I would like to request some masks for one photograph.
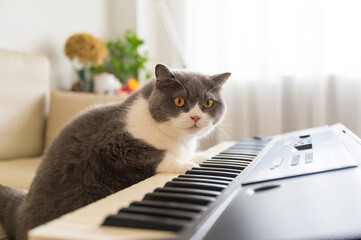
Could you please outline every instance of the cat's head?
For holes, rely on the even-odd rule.
[[[184,71],[171,71],[165,65],[158,64],[155,69],[156,81],[155,88],[149,98],[149,104],[150,112],[152,116],[158,124],[163,132],[175,137],[201,136],[212,131],[216,125],[220,122],[225,112],[225,106],[221,96],[221,87],[231,74],[226,73],[215,75],[208,75],[199,73]]]

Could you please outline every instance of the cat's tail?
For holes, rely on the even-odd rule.
[[[0,184],[0,222],[2,225],[9,239],[10,238],[11,239],[15,237],[16,215],[17,210],[19,206],[24,198],[26,194],[25,192],[8,187],[4,186]]]

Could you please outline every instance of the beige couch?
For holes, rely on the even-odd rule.
[[[45,56],[20,53],[0,49],[0,184],[24,190],[28,189],[35,175],[37,168],[41,162],[43,153],[49,146],[54,138],[59,132],[63,126],[67,123],[82,110],[96,104],[114,101],[122,101],[119,97],[90,94],[55,91],[49,92],[50,63]],[[0,225],[0,239],[5,236]]]

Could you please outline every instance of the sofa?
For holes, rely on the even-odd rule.
[[[61,130],[63,126],[83,110],[97,104],[124,100],[125,96],[121,97],[83,93],[55,91],[50,91],[50,65],[49,61],[46,57],[35,54],[29,54],[0,49],[0,184],[24,190],[28,189],[36,173],[38,167],[42,160],[42,156],[53,140]],[[6,237],[0,225],[0,240]]]

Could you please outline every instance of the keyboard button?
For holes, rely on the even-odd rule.
[[[302,135],[298,137],[300,138],[309,138],[310,136],[308,133],[307,135]]]
[[[295,166],[299,164],[300,156],[301,155],[295,155],[292,157],[291,166]]]
[[[275,158],[272,163],[270,167],[270,170],[272,170],[278,167],[282,164],[283,158],[284,157],[277,157],[279,158]]]
[[[300,141],[298,141],[298,142],[294,144],[294,147],[298,150],[307,150],[312,149],[312,141],[310,140],[304,139]]]
[[[305,163],[312,163],[313,161],[313,154],[311,151],[310,153],[306,153],[305,156]]]

